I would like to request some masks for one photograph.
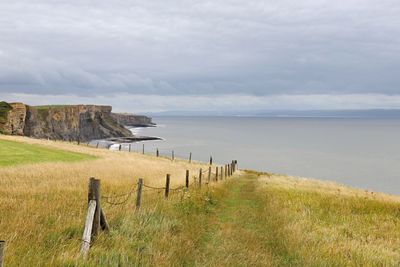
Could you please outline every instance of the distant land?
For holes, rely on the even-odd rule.
[[[147,112],[148,115],[153,116],[222,116],[265,117],[297,117],[332,118],[400,118],[400,109],[362,109],[358,110],[278,110],[268,110],[246,111],[185,111],[181,110],[158,112]]]
[[[150,117],[140,115],[125,113],[112,113],[112,106],[90,105],[60,105],[32,106],[21,103],[9,103],[2,101],[0,103],[0,134],[17,135],[56,140],[83,141],[89,141],[95,139],[116,138],[128,138],[127,141],[137,139],[128,128],[135,127],[149,127],[155,125]]]

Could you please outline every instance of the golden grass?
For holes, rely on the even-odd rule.
[[[294,252],[301,259],[302,265],[325,266],[398,266],[400,262],[400,197],[386,194],[351,188],[331,182],[325,182],[311,179],[270,174],[259,174],[258,179],[258,192],[265,195],[266,211],[276,218],[279,222],[275,230],[284,242],[287,249]]]
[[[69,143],[34,139],[22,137],[0,135],[0,139],[40,145],[47,147],[88,154],[100,158],[94,160],[78,162],[39,163],[5,167],[0,168],[0,239],[7,240],[7,254],[6,263],[10,266],[16,266],[22,262],[31,263],[35,265],[49,265],[60,258],[68,258],[75,257],[77,251],[86,211],[88,177],[95,177],[102,180],[102,194],[124,193],[134,187],[139,177],[143,178],[146,184],[157,186],[164,186],[166,173],[171,173],[171,188],[184,184],[186,169],[197,175],[199,168],[207,166],[196,163],[189,163],[179,160],[172,161],[165,158],[157,158],[153,156],[136,153],[118,152],[92,148],[84,145],[73,145]],[[108,216],[111,221],[133,211],[133,197],[127,208],[105,208]]]
[[[109,205],[103,199],[103,207],[111,227],[109,234],[101,233],[94,242],[87,260],[78,257],[87,205],[87,179],[93,176],[102,180],[102,194],[118,194],[130,191],[134,186],[138,177],[144,178],[146,184],[163,187],[166,173],[171,173],[171,187],[183,186],[186,168],[197,176],[199,168],[206,169],[208,165],[177,160],[173,162],[168,159],[134,153],[111,151],[66,143],[0,135],[0,139],[22,142],[87,154],[99,157],[94,160],[78,162],[39,163],[0,168],[0,239],[7,240],[6,266],[398,266],[400,261],[400,197],[350,188],[336,183],[273,174],[239,171],[226,183],[221,183],[188,192],[172,192],[169,201],[163,200],[163,190],[144,191],[143,208],[138,214],[134,212],[134,196],[130,196],[126,204],[118,206]]]

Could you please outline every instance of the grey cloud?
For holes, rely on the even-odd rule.
[[[105,95],[122,93],[162,95],[229,94],[269,95],[284,94],[334,94],[367,93],[400,94],[400,77],[397,72],[400,67],[400,3],[396,1],[351,0],[343,2],[309,0],[303,1],[238,1],[234,0],[196,1],[80,1],[22,0],[17,2],[3,1],[0,5],[0,93],[25,93],[62,95],[70,93],[85,96],[93,94]]]

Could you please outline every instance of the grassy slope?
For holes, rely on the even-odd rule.
[[[279,183],[271,182],[271,178],[251,173],[242,173],[221,185],[200,191],[193,192],[182,201],[176,199],[169,202],[161,201],[156,208],[137,215],[130,213],[120,219],[109,235],[100,237],[93,248],[88,261],[73,261],[69,263],[84,266],[130,266],[130,264],[149,266],[398,266],[400,255],[399,203],[366,196],[351,196],[311,191],[307,188],[309,181],[303,186],[301,181],[298,181],[297,189],[287,188],[285,178]]]
[[[9,241],[6,262],[7,266],[27,265],[32,266],[130,266],[134,265],[147,266],[397,266],[400,261],[400,201],[398,197],[352,189],[331,183],[251,172],[242,172],[228,181],[200,191],[191,190],[190,194],[176,192],[169,201],[163,200],[162,192],[145,191],[143,210],[139,213],[134,213],[134,196],[130,197],[125,205],[111,206],[103,202],[111,227],[110,233],[100,235],[95,242],[86,261],[77,257],[80,243],[86,206],[85,202],[87,176],[96,176],[102,179],[103,192],[121,193],[132,187],[135,177],[144,177],[146,182],[153,185],[162,185],[166,171],[172,173],[172,188],[184,181],[184,171],[187,167],[192,173],[204,166],[131,153],[113,152],[45,141],[29,140],[27,142],[39,142],[43,145],[58,147],[100,156],[99,160],[82,163],[57,163],[57,171],[52,171],[54,164],[41,164],[41,170],[31,166],[15,166],[0,170],[0,237]],[[15,210],[17,204],[20,208]]]
[[[131,189],[136,184],[138,177],[144,178],[146,184],[161,186],[165,183],[165,173],[171,173],[171,187],[175,188],[184,183],[186,168],[192,173],[197,173],[200,167],[206,169],[205,165],[177,160],[173,162],[169,159],[136,153],[116,152],[75,145],[69,143],[0,135],[0,141],[17,141],[23,144],[35,144],[47,149],[59,149],[71,152],[87,154],[99,158],[95,160],[76,161],[70,162],[64,161],[14,165],[0,168],[0,239],[7,240],[6,266],[56,266],[74,262],[78,254],[87,205],[87,184],[89,177],[96,177],[102,180],[102,191],[106,194],[119,194]],[[128,225],[123,222],[133,216],[134,206],[133,195],[125,206],[112,206],[104,204],[104,209],[113,228],[113,235],[121,238],[125,236],[129,238],[129,244],[125,243],[130,250],[134,245],[134,233],[138,230],[137,226],[122,231],[120,227]],[[161,194],[156,193],[154,202],[149,192],[144,192],[143,206],[151,208]],[[113,259],[113,254],[105,253],[102,257],[108,259]],[[142,148],[138,145],[133,147],[136,151]],[[112,250],[106,247],[106,252]]]
[[[52,148],[48,148],[37,145],[27,144],[4,140],[0,140],[0,166],[9,166],[29,163],[52,162],[59,162],[78,161],[86,159],[91,159],[95,157],[88,155],[80,153],[76,153]]]

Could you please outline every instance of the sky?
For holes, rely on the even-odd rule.
[[[244,1],[230,0],[192,1],[156,0],[150,1],[110,0],[26,0],[10,1],[0,0],[0,99],[31,104],[111,104],[116,111],[137,112],[152,112],[174,110],[224,110],[228,111],[298,109],[347,109],[400,108],[400,2],[396,0],[358,0],[336,1],[314,0],[292,1],[250,0]]]

